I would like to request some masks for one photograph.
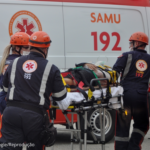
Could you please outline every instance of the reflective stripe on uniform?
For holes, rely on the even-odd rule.
[[[53,97],[59,98],[65,95],[67,91],[65,87],[61,92],[53,93],[52,94]]]
[[[122,75],[122,80],[124,80],[124,79],[128,73],[131,65],[132,59],[132,54],[128,54],[128,56],[126,66],[124,70],[123,77]]]
[[[50,62],[48,62],[45,68],[41,83],[39,94],[39,95],[41,98],[40,97],[40,101],[39,105],[44,105],[45,101],[44,94],[46,89],[46,85],[48,78],[52,65]]]
[[[3,86],[4,91],[7,92],[8,92],[8,88],[7,88]]]
[[[4,89],[0,88],[0,92],[4,91],[2,90]]]
[[[10,78],[10,82],[12,86],[10,90],[9,96],[9,100],[13,100],[14,91],[15,87],[14,83],[15,79],[15,74],[16,70],[17,62],[19,58],[19,57],[15,59],[12,65],[12,68]]]
[[[142,131],[136,128],[132,130],[134,131],[132,132],[134,132],[141,134],[144,138],[145,134],[143,131]]]
[[[128,142],[129,141],[129,137],[121,137],[115,136],[115,141],[117,141]]]

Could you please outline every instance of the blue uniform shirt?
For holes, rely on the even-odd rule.
[[[0,90],[1,88],[0,97],[0,113],[2,114],[6,106],[6,103],[5,98],[7,93],[2,90],[3,88],[2,84],[3,86],[3,74],[1,74],[0,77]],[[21,55],[13,54],[11,55],[9,55],[6,60],[5,65],[7,65],[11,64],[14,59],[20,56]]]
[[[5,91],[8,91],[6,98],[8,103],[11,101],[11,102],[15,102],[15,101],[23,103],[28,103],[29,105],[33,105],[42,108],[49,109],[50,101],[49,97],[51,93],[51,97],[56,101],[60,101],[64,99],[66,97],[67,93],[66,88],[63,83],[62,80],[59,69],[54,65],[43,57],[43,55],[37,52],[31,51],[29,55],[23,56],[14,60],[14,62],[10,64],[6,72],[5,73],[3,81],[3,86]],[[14,78],[11,77],[13,76]]]
[[[136,49],[136,50],[128,52],[123,53],[117,60],[113,67],[113,69],[117,71],[118,73],[122,73],[122,75],[123,77],[125,73],[127,70],[127,73],[123,80],[122,79],[121,83],[124,88],[124,90],[135,90],[139,93],[143,94],[147,94],[148,84],[149,79],[150,75],[150,55],[144,50]],[[129,58],[130,56],[130,60],[129,62]]]

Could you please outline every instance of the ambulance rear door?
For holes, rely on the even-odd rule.
[[[100,4],[76,3],[63,3],[64,18],[65,32],[65,42],[66,64],[67,68],[73,67],[75,63],[86,62],[94,63],[97,61],[104,61],[106,65],[113,66],[118,56],[125,52],[129,51],[129,39],[132,33],[139,31],[143,32],[148,33],[148,30],[145,7],[135,6],[118,5]]]

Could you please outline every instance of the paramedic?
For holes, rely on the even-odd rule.
[[[16,58],[12,64],[10,64],[4,76],[3,85],[6,92],[8,91],[6,98],[7,100],[7,105],[4,111],[2,121],[2,128],[1,130],[2,134],[2,138],[0,139],[0,143],[21,143],[21,144],[25,141],[28,143],[35,143],[35,150],[41,150],[43,144],[41,141],[40,136],[43,130],[44,120],[44,114],[45,110],[49,109],[50,102],[49,97],[52,92],[52,97],[54,101],[59,101],[65,98],[67,94],[66,89],[63,84],[59,69],[54,65],[46,59],[47,57],[49,47],[51,42],[50,38],[48,34],[42,31],[37,31],[32,34],[29,40],[30,50],[31,51],[29,55],[23,56],[19,58]],[[20,147],[11,147],[11,149],[20,149]]]
[[[9,44],[5,49],[3,53],[2,59],[0,65],[0,90],[1,88],[0,97],[0,112],[2,115],[4,108],[5,110],[6,104],[5,98],[7,93],[3,91],[2,90],[2,86],[3,76],[9,64],[16,58],[21,56],[22,55],[29,53],[29,44],[28,46],[29,41],[29,37],[27,33],[22,32],[18,32],[11,36],[10,42],[10,46]],[[10,54],[10,49],[12,52],[12,54]]]
[[[133,43],[133,51],[130,51],[122,54],[118,59],[114,65],[113,69],[120,73],[122,72],[121,83],[124,89],[124,105],[125,113],[120,110],[117,111],[116,123],[115,144],[115,150],[139,150],[141,149],[141,145],[146,134],[149,128],[149,124],[148,105],[147,97],[148,83],[150,75],[150,56],[145,50],[146,45],[148,45],[148,38],[146,34],[142,32],[137,32],[132,34],[129,40],[129,41]],[[133,131],[131,135],[131,137],[129,140],[129,133],[130,125],[132,117],[133,117],[134,122],[133,127]]]

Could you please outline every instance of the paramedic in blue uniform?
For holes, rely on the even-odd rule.
[[[141,145],[146,134],[149,128],[148,102],[147,99],[148,82],[150,77],[150,56],[145,50],[146,45],[148,45],[148,38],[146,34],[142,32],[137,32],[133,34],[132,34],[129,40],[131,45],[132,43],[133,45],[133,51],[126,52],[121,55],[117,60],[113,67],[113,69],[117,71],[119,74],[122,73],[121,82],[122,87],[123,85],[124,91],[124,106],[125,112],[120,110],[117,111],[116,123],[115,144],[115,150],[141,150]],[[129,139],[129,134],[131,119],[133,118],[134,122],[133,126],[133,130],[130,138]]]
[[[11,36],[10,43],[5,49],[3,53],[2,59],[0,65],[0,112],[2,115],[4,108],[5,110],[6,104],[5,98],[7,93],[3,91],[2,90],[2,86],[3,76],[9,64],[13,62],[12,61],[16,58],[21,56],[22,55],[29,53],[29,44],[28,46],[29,41],[29,37],[27,33],[22,32],[18,32],[16,33]],[[12,51],[12,54],[10,54],[10,51]]]
[[[2,136],[0,139],[0,143],[23,143],[24,141],[35,144],[34,148],[32,147],[30,148],[38,150],[42,150],[42,144],[40,139],[40,135],[43,129],[44,118],[43,113],[45,110],[49,109],[50,103],[49,97],[51,93],[54,101],[59,101],[65,98],[67,93],[66,89],[63,84],[59,69],[49,61],[46,59],[51,41],[49,35],[43,31],[39,31],[32,34],[29,41],[30,49],[30,54],[25,56],[20,57],[15,59],[12,64],[10,64],[5,73],[3,83],[4,88],[6,92],[8,92],[6,97],[7,101],[7,105],[4,111],[2,121],[2,130],[1,128]],[[5,147],[0,149],[23,149],[17,145],[16,148],[12,147]]]

